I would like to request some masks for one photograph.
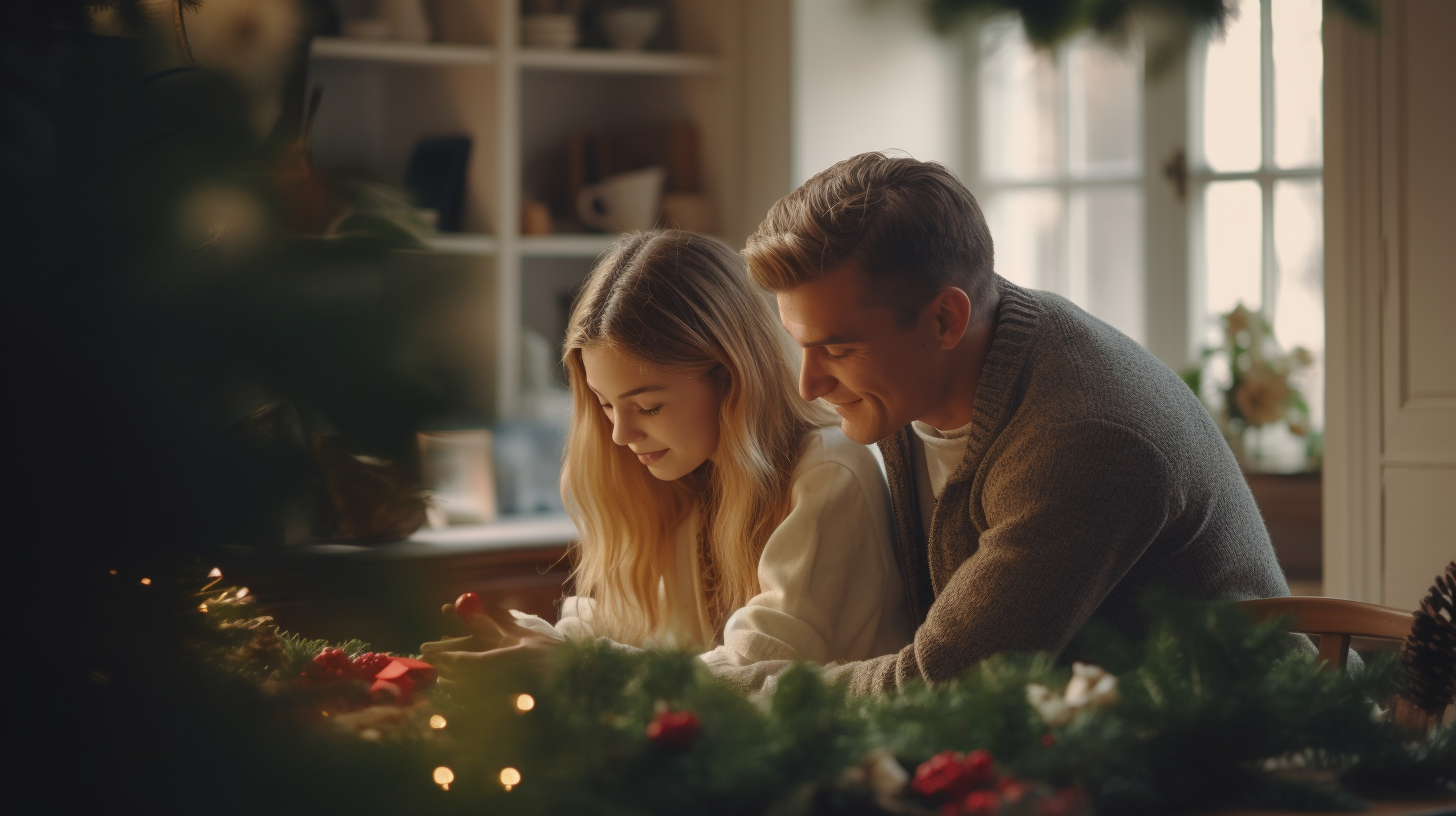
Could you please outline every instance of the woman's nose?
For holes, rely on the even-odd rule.
[[[613,422],[612,441],[619,446],[625,446],[643,437],[643,433],[630,418],[622,415],[627,411],[617,411],[617,416]]]

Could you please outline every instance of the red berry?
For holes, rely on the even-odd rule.
[[[912,783],[912,789],[919,795],[944,801],[960,799],[975,789],[987,786],[994,778],[993,762],[990,754],[983,750],[976,750],[967,755],[947,750],[932,757],[917,768]]]
[[[1051,747],[1055,745],[1056,739],[1054,735],[1049,733],[1045,735],[1041,738],[1041,744],[1047,747]]]
[[[364,680],[371,680],[394,659],[386,653],[365,652],[355,657],[351,665],[351,673],[358,678]]]
[[[679,750],[685,749],[692,744],[701,728],[701,722],[695,714],[685,711],[664,711],[656,716],[647,726],[645,732],[648,739],[654,744],[668,749]]]
[[[970,752],[964,759],[964,769],[970,784],[977,787],[990,783],[994,777],[993,759],[990,753],[982,749],[978,749]]]
[[[993,816],[999,811],[1000,799],[997,794],[989,791],[977,790],[968,794],[962,803],[963,811],[970,816]]]
[[[485,604],[479,595],[473,592],[465,592],[458,597],[455,602],[455,614],[463,621],[469,622],[475,616],[485,614]]]

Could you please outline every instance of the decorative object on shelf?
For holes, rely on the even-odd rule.
[[[356,39],[377,40],[390,39],[390,21],[377,17],[370,18],[352,19],[344,20],[341,25],[342,34],[347,37]]]
[[[1241,466],[1251,472],[1300,471],[1318,467],[1321,436],[1310,424],[1309,406],[1291,378],[1314,364],[1312,353],[1300,346],[1286,352],[1278,344],[1268,320],[1259,312],[1250,311],[1241,304],[1221,317],[1224,345],[1204,348],[1202,366],[1183,373],[1184,380],[1205,403],[1213,415]],[[1273,450],[1280,434],[1304,439],[1302,444],[1294,445],[1294,455]],[[1217,382],[1206,379],[1206,374],[1214,374]]]
[[[389,25],[389,38],[409,42],[429,42],[432,38],[432,30],[424,5],[424,0],[375,0],[378,13]]]
[[[605,11],[602,15],[601,20],[602,27],[612,47],[621,50],[643,50],[656,32],[661,20],[662,13],[660,8],[652,5],[625,5]]]
[[[650,229],[656,224],[662,207],[662,191],[667,172],[663,167],[655,166],[610,177],[600,183],[584,187],[578,195],[577,204],[578,215],[589,228],[619,233]]]
[[[521,234],[529,236],[541,236],[550,235],[553,230],[552,216],[549,207],[543,202],[527,199],[522,203]]]
[[[440,528],[452,523],[490,523],[497,519],[497,495],[491,432],[483,429],[428,432],[418,434],[422,470],[430,496],[429,519],[431,527]]]
[[[334,533],[339,540],[360,543],[373,543],[405,540],[426,522],[426,496],[413,469],[407,464],[353,453],[339,437],[315,433],[312,440],[315,458],[321,471],[334,513]]]
[[[439,136],[423,138],[416,143],[405,176],[405,185],[414,195],[420,206],[437,211],[436,226],[440,232],[461,232],[463,216],[463,203],[472,142],[470,136]]]
[[[528,14],[521,19],[521,34],[522,44],[529,47],[559,50],[569,49],[575,46],[579,39],[578,17],[574,14],[546,13],[548,14]]]
[[[1402,695],[1429,715],[1437,718],[1456,699],[1456,560],[1448,564],[1443,574],[1436,577],[1433,585],[1415,613],[1411,632],[1400,650],[1400,656],[1407,673],[1407,684]]]

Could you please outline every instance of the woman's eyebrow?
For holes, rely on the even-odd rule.
[[[649,385],[640,387],[618,395],[616,399],[624,399],[644,393],[657,392],[667,390],[667,386],[657,385]]]

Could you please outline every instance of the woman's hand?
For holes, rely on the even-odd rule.
[[[560,641],[547,635],[521,626],[506,611],[488,606],[484,614],[471,616],[465,623],[472,633],[466,636],[425,643],[421,646],[422,658],[435,667],[443,681],[450,683],[470,683],[507,667],[525,667],[543,673],[549,668],[553,651]],[[453,606],[446,604],[441,611],[454,616]]]

